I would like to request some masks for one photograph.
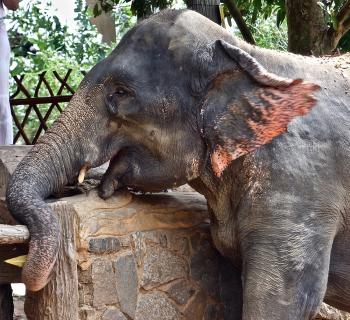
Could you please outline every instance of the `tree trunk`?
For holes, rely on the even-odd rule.
[[[350,28],[350,1],[347,1],[335,17],[336,22],[331,27],[328,22],[329,18],[327,15],[327,10],[321,6],[322,2],[318,0],[286,0],[286,9],[288,25],[288,48],[291,52],[304,55],[312,55],[319,56],[332,54],[332,53],[336,48],[339,41],[342,37]]]
[[[327,17],[325,12],[318,3],[318,0],[286,0],[286,5],[288,25],[288,48],[291,52],[304,55],[315,55],[317,56],[331,53],[332,48],[327,38],[328,26],[326,22]]]
[[[219,0],[188,0],[187,3],[187,7],[192,10],[196,11],[216,23],[220,25],[221,25],[221,21],[220,12],[219,8],[220,2]]]

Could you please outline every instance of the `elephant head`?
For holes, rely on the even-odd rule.
[[[86,76],[64,113],[32,149],[19,165],[14,174],[7,190],[8,207],[18,221],[28,226],[31,236],[28,258],[23,270],[23,280],[29,290],[39,290],[45,285],[55,262],[59,241],[60,228],[56,217],[44,201],[45,197],[58,190],[68,182],[76,181],[78,174],[110,160],[110,165],[101,183],[100,194],[104,199],[123,186],[144,191],[157,191],[178,186],[198,178],[205,172],[209,172],[218,180],[233,160],[271,141],[275,137],[286,131],[288,123],[296,116],[305,114],[315,103],[312,93],[317,89],[316,85],[293,79],[284,78],[268,72],[248,52],[248,45],[232,37],[223,29],[195,12],[170,10],[153,16],[141,22],[126,34],[110,56],[96,65]]]

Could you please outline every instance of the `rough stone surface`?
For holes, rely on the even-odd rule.
[[[220,310],[217,306],[210,304],[206,306],[204,313],[203,320],[217,320],[222,319],[222,316]],[[230,318],[225,318],[228,319]]]
[[[91,266],[86,270],[81,270],[80,268],[78,269],[79,293],[79,303],[81,306],[84,305],[92,305],[93,290],[92,283],[92,277],[91,270],[92,270]]]
[[[195,291],[196,291],[189,281],[185,280],[180,280],[170,284],[170,287],[166,290],[170,298],[174,300],[177,304],[182,305],[186,304],[190,298],[194,295]]]
[[[127,320],[127,319],[123,313],[117,309],[108,308],[105,312],[104,312],[102,316],[102,320]]]
[[[203,289],[212,295],[214,298],[219,299],[219,283],[218,285],[219,271],[220,255],[213,247],[208,240],[202,240],[200,245],[198,243],[199,249],[193,256],[190,263],[191,275],[194,279],[198,281]]]
[[[85,306],[81,308],[79,314],[79,319],[82,320],[99,320],[100,318],[100,313],[98,312],[93,308],[86,306]]]
[[[205,309],[207,302],[207,295],[202,291],[197,291],[194,296],[183,311],[184,315],[184,318],[190,320],[202,320],[204,315]]]
[[[104,237],[102,238],[93,238],[89,239],[88,243],[89,243],[88,251],[92,253],[101,254],[107,254],[114,253],[118,252],[121,248],[121,245],[119,240],[115,237]]]
[[[181,315],[177,307],[174,302],[167,298],[167,296],[163,293],[155,291],[155,292],[144,294],[140,294],[138,298],[135,320],[181,320]]]
[[[137,269],[135,259],[132,253],[128,252],[120,256],[118,256],[115,262],[115,266],[117,289],[121,310],[132,318],[134,318],[137,300],[138,288],[138,282]]]
[[[93,304],[96,308],[104,305],[117,303],[118,300],[115,277],[111,261],[106,259],[96,259],[92,265],[92,271],[93,293]]]
[[[191,235],[190,240],[191,246],[193,251],[198,251],[199,247],[200,247],[200,243],[201,239],[202,236],[200,232],[195,232]]]
[[[328,305],[324,303],[323,303],[320,311],[318,316],[317,316],[315,320],[350,320],[350,315],[349,313],[343,312]]]
[[[92,291],[92,286],[81,283],[80,282],[78,286],[79,292],[79,304],[82,305],[91,305],[92,303],[93,292]]]
[[[172,235],[170,234],[168,238],[170,238],[169,243],[169,248],[174,251],[181,255],[186,257],[190,255],[190,242],[188,238],[176,235]]]
[[[91,284],[92,282],[92,278],[91,269],[92,271],[91,265],[88,269],[84,270],[81,270],[79,267],[78,277],[79,283],[87,284]]]
[[[188,268],[185,260],[184,259],[165,249],[156,246],[154,247],[147,247],[146,256],[145,254],[143,270],[141,281],[141,286],[147,289],[158,286],[159,284],[163,284],[175,279],[185,278],[188,273]]]

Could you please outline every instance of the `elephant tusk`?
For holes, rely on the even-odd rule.
[[[27,255],[23,255],[21,256],[17,256],[17,257],[5,260],[4,262],[8,264],[17,266],[18,267],[22,268],[25,263],[27,259]]]
[[[85,165],[82,166],[79,173],[78,179],[78,183],[82,183],[84,181],[85,175],[87,171],[89,168],[89,166],[85,164]]]

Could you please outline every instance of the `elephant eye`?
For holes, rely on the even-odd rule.
[[[127,94],[127,91],[123,89],[118,89],[114,92],[114,96],[115,95],[120,97],[123,96]]]
[[[119,87],[108,95],[107,98],[107,102],[106,104],[108,109],[110,113],[114,115],[117,114],[118,110],[119,103],[121,102],[121,99],[129,95],[129,91],[121,87]]]

